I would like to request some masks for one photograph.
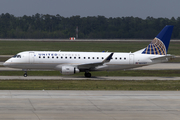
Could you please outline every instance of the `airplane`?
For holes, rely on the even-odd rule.
[[[129,69],[154,64],[167,61],[174,56],[167,54],[170,41],[173,29],[173,26],[169,25],[166,25],[162,30],[152,41],[148,46],[143,49],[137,51],[133,53],[111,52],[76,52],[48,51],[29,51],[21,52],[6,61],[3,65],[7,67],[15,68],[19,68],[23,70],[25,72],[23,77],[27,77],[27,71],[33,69],[39,69],[56,70],[61,72],[61,74],[65,75],[69,75],[81,72],[85,72],[84,76],[87,77],[91,77],[91,71],[111,71],[116,70]]]

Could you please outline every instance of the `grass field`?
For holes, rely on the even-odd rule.
[[[151,81],[147,80],[141,81],[123,81],[125,80],[117,81],[100,81],[82,80],[77,80],[79,81],[72,80],[74,81],[66,80],[61,81],[57,80],[51,80],[53,81],[47,80],[38,80],[34,81],[26,80],[12,80],[4,81],[6,80],[1,80],[0,83],[0,90],[44,90],[42,89],[47,90],[179,90],[180,88],[180,80],[178,81],[156,81],[158,80]]]
[[[58,50],[67,51],[89,51],[89,52],[93,51],[102,52],[100,51],[119,52],[134,52],[141,49],[146,47],[149,43],[149,41],[135,42],[78,42],[74,41],[64,42],[45,42],[37,41],[39,42],[31,41],[0,41],[0,55],[13,55],[23,51],[60,51]],[[169,50],[168,54],[179,55],[180,55],[179,49],[180,43],[180,42],[171,42],[169,48]]]

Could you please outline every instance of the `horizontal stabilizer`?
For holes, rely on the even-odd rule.
[[[154,57],[150,59],[153,60],[160,60],[169,59],[173,59],[175,57],[172,55],[165,55],[167,56]]]

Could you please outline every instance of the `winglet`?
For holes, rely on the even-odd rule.
[[[112,53],[101,63],[109,62],[111,60],[114,53]]]

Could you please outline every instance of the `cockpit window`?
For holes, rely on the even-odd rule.
[[[18,56],[16,55],[15,55],[11,58],[16,58]]]
[[[21,58],[21,55],[17,55],[17,58]]]
[[[21,58],[21,55],[14,55],[13,58]]]

